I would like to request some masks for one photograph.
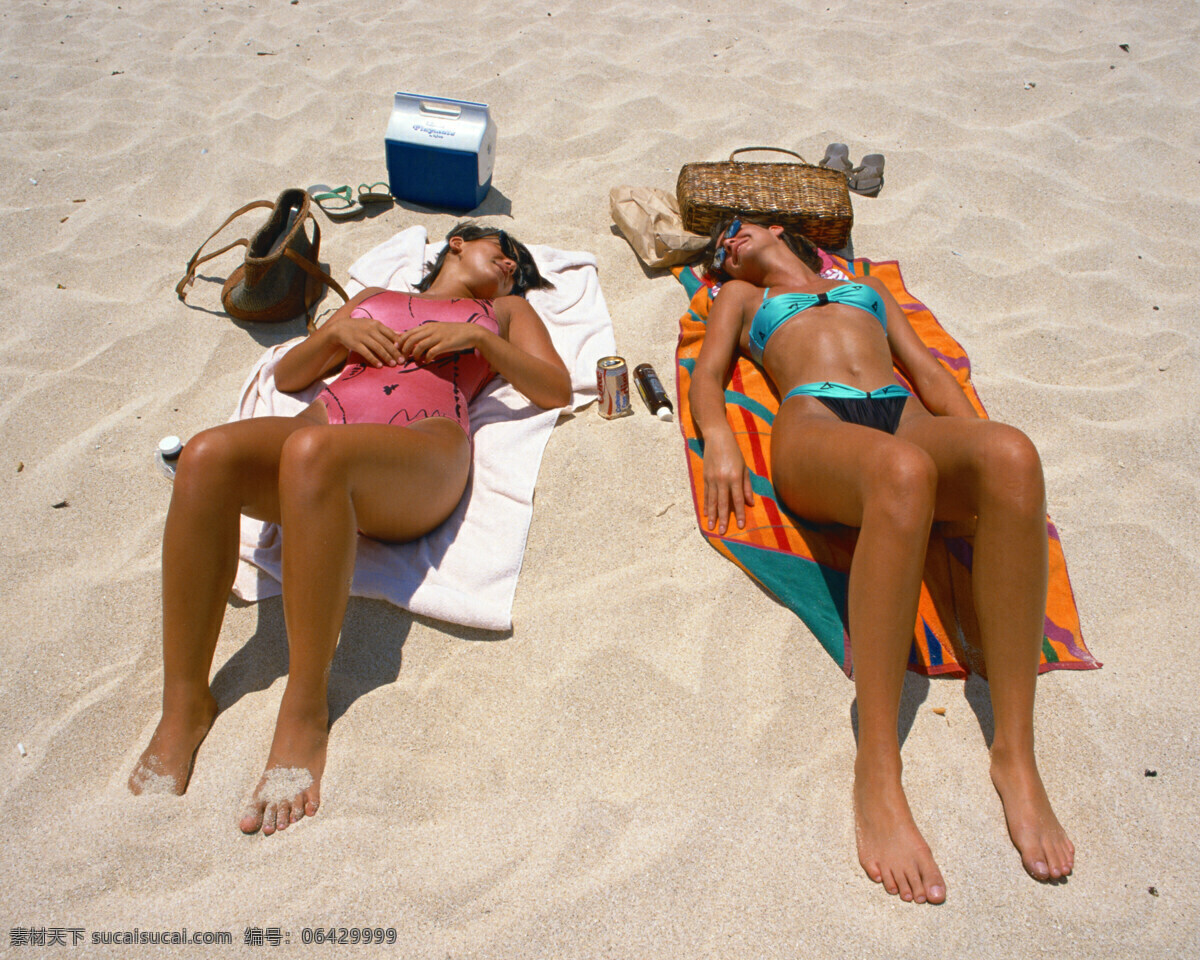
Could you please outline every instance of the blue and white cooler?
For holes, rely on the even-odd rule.
[[[490,188],[494,162],[496,131],[486,104],[397,92],[385,137],[386,161],[392,196],[424,205],[468,211],[479,206]]]

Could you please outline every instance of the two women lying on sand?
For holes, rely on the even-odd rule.
[[[773,426],[772,477],[779,496],[800,517],[861,528],[850,571],[849,612],[860,723],[853,800],[860,862],[870,877],[907,901],[942,902],[946,884],[910,813],[902,786],[896,722],[931,522],[964,521],[975,524],[973,583],[995,717],[991,770],[1013,840],[1030,875],[1045,881],[1070,874],[1075,851],[1050,806],[1033,755],[1033,706],[1047,587],[1047,538],[1041,465],[1031,441],[1012,427],[979,419],[957,383],[930,355],[887,290],[876,280],[845,284],[821,278],[815,248],[783,227],[739,219],[717,228],[713,266],[728,276],[713,304],[690,393],[693,414],[705,440],[705,513],[710,528],[744,523],[744,505],[753,499],[749,475],[725,416],[724,379],[736,350],[744,351],[762,365],[784,397]],[[564,405],[570,398],[569,377],[541,321],[520,294],[544,283],[526,249],[502,232],[467,225],[450,232],[447,248],[416,295],[366,289],[278,362],[276,384],[297,391],[345,364],[340,377],[296,418],[263,418],[226,424],[193,437],[181,458],[164,535],[164,690],[162,719],[129,780],[135,794],[152,782],[184,792],[196,751],[217,713],[207,679],[237,559],[239,513],[279,523],[283,530],[283,588],[290,671],[265,772],[241,821],[243,831],[271,833],[317,811],[327,740],[326,680],[347,602],[356,531],[387,541],[414,540],[438,526],[458,505],[471,467],[465,403],[495,371],[544,409]],[[403,372],[405,388],[384,396],[373,371]],[[893,361],[905,370],[919,398],[894,383]]]

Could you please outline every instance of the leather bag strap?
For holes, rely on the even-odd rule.
[[[213,253],[200,257],[201,252],[207,244],[211,240],[235,219],[250,210],[263,207],[274,208],[275,203],[267,200],[261,200],[244,205],[228,217],[200,246],[188,262],[185,275],[176,286],[175,291],[181,301],[185,301],[186,289],[194,281],[196,268],[201,264],[218,256],[237,246],[248,246],[249,240],[244,238],[234,242]]]
[[[301,256],[292,249],[288,248],[283,251],[284,255],[303,269],[306,273],[328,285],[346,301],[350,299],[337,281],[313,262]]]
[[[331,287],[337,294],[341,296],[344,302],[348,302],[350,298],[341,286],[332,276],[321,269],[317,263],[302,256],[290,247],[284,247],[283,254],[313,278]],[[320,227],[314,215],[310,211],[305,218],[312,220],[314,228],[313,258],[319,257],[320,237]],[[315,329],[314,320],[311,307],[307,307],[306,325],[310,333]]]

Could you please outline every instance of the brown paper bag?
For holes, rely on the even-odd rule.
[[[613,220],[639,257],[650,267],[667,267],[688,262],[697,258],[709,242],[709,238],[684,230],[676,196],[660,189],[625,185],[612,188],[610,192],[610,209]]]

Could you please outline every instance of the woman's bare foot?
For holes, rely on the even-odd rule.
[[[898,774],[881,773],[856,763],[854,798],[857,846],[860,863],[871,879],[882,884],[888,892],[906,901],[942,903],[946,896],[946,885],[928,846],[914,822]]]
[[[320,800],[320,782],[325,764],[328,735],[328,709],[323,699],[318,703],[292,698],[285,691],[270,752],[264,773],[238,824],[244,833],[255,833],[261,828],[264,835],[269,835],[317,812]]]
[[[991,778],[1001,798],[1011,839],[1021,855],[1024,868],[1034,878],[1041,881],[1059,880],[1073,871],[1075,849],[1053,811],[1032,755],[1015,758],[993,746],[991,764]]]
[[[186,791],[195,755],[217,715],[217,703],[209,691],[205,690],[203,695],[185,704],[166,706],[150,742],[136,764],[128,780],[128,787],[133,794],[158,793],[181,795]]]

